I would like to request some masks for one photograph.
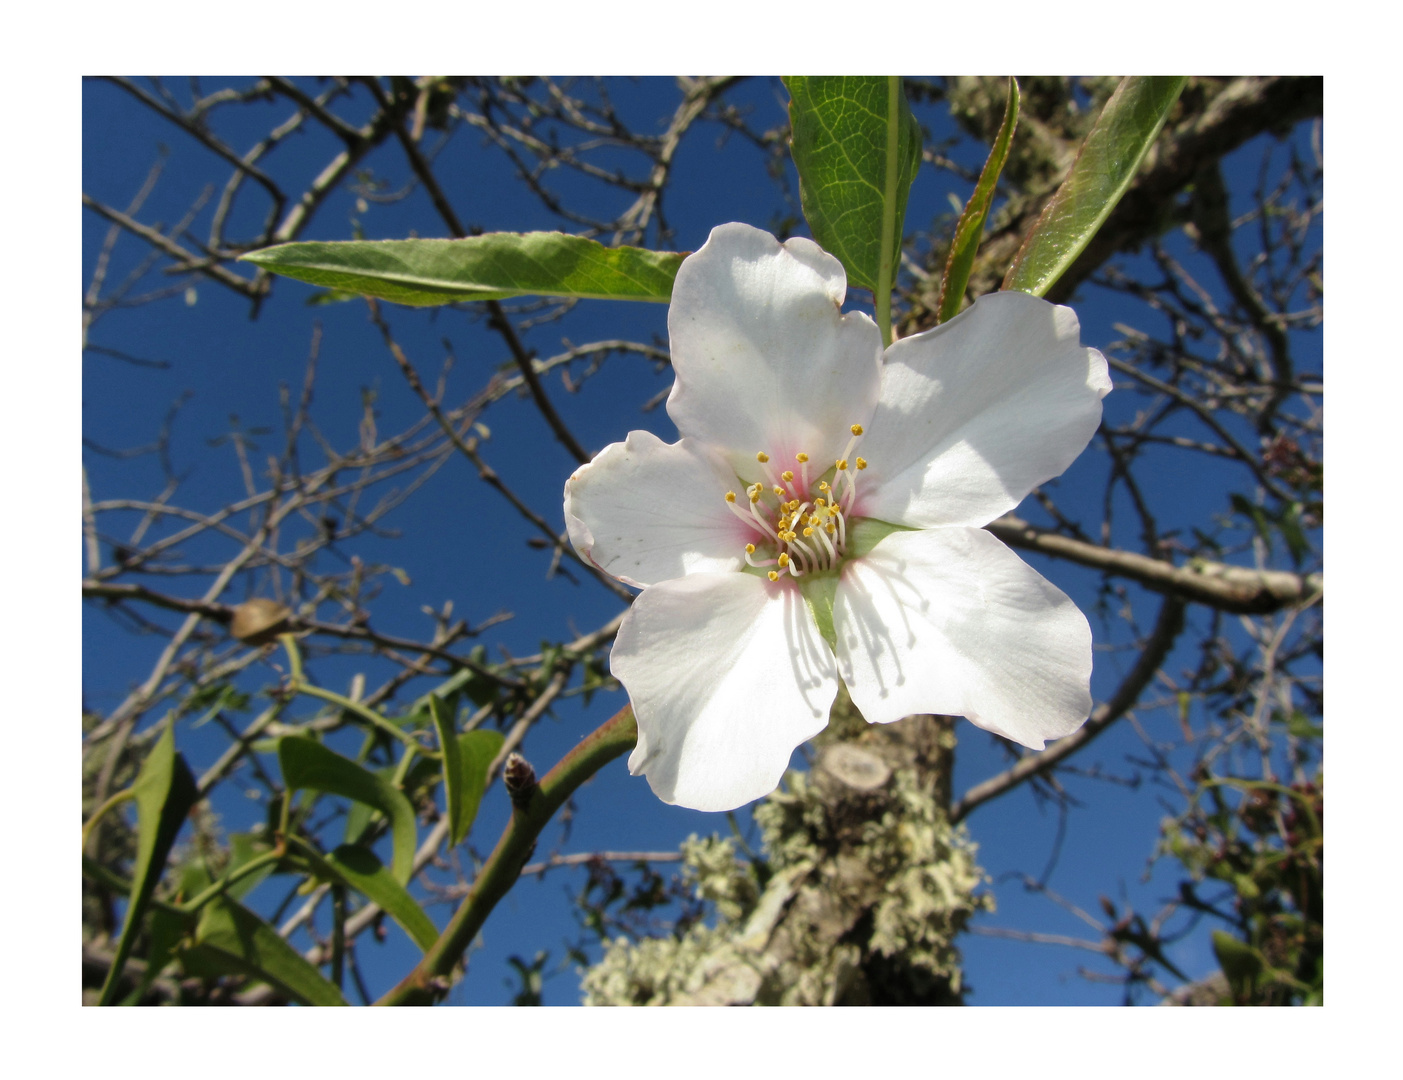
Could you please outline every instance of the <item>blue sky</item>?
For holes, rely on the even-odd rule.
[[[83,435],[106,448],[148,444],[176,398],[190,392],[171,433],[173,467],[187,478],[176,501],[208,512],[224,506],[242,489],[230,446],[211,446],[236,416],[243,430],[269,427],[268,448],[279,446],[278,382],[299,385],[315,322],[324,330],[313,418],[333,445],[354,442],[364,390],[374,391],[380,432],[408,427],[422,412],[357,302],[309,308],[307,286],[283,281],[253,321],[245,302],[217,285],[201,282],[193,297],[107,315],[92,332],[93,343],[169,364],[165,369],[137,367],[91,352],[84,358]],[[521,655],[604,623],[620,609],[617,600],[598,586],[545,578],[549,554],[526,546],[532,531],[456,458],[386,522],[401,535],[355,540],[354,552],[404,569],[409,585],[389,584],[374,610],[377,628],[409,636],[427,636],[432,626],[419,608],[453,599],[456,615],[475,623],[506,610],[514,617],[483,637],[489,648]],[[980,809],[968,821],[999,906],[981,924],[1054,934],[1094,935],[1048,899],[1025,891],[1013,874],[1040,875],[1059,849],[1049,886],[1089,911],[1102,893],[1148,914],[1175,891],[1171,866],[1143,878],[1165,807],[1150,786],[1070,778],[1079,806],[1064,820],[1023,789]],[[84,83],[83,188],[96,199],[121,207],[137,191],[163,142],[171,156],[141,220],[175,221],[207,183],[221,184],[227,172],[208,152],[108,83]],[[739,219],[764,228],[787,212],[757,150],[736,137],[718,147],[721,127],[703,123],[685,141],[665,204],[675,249],[696,249],[715,224]],[[583,872],[557,872],[519,884],[490,920],[453,1003],[498,1004],[509,999],[507,956],[549,949],[554,964],[575,932],[568,896],[584,882]],[[724,818],[663,805],[617,761],[580,792],[565,851],[671,849],[688,834],[727,830]],[[1077,977],[1079,964],[1107,970],[1092,954],[971,935],[962,940],[972,1004],[1116,1003],[1121,990]],[[640,411],[671,379],[636,356],[615,356],[574,395],[549,381],[553,401],[584,446],[593,451],[639,427],[675,438],[666,410]],[[489,230],[559,229],[562,223],[516,183],[506,159],[461,132],[437,170],[462,220]],[[531,504],[558,521],[561,486],[574,465],[527,401],[508,398],[490,409],[484,455]],[[464,400],[507,358],[499,339],[464,311],[424,312],[386,306],[386,315],[421,374],[435,376],[450,340],[455,359],[447,400]],[[161,642],[124,629],[89,604],[83,621],[84,693],[88,704],[107,711],[148,671]],[[1201,522],[1227,509],[1227,492],[1251,490],[1243,474],[1164,451],[1151,495],[1163,519]],[[543,357],[582,342],[618,337],[666,342],[666,309],[658,304],[580,304],[563,323],[539,326],[526,339]],[[346,239],[355,220],[369,239],[445,234],[423,196],[361,210],[344,189],[324,204],[304,239]],[[587,711],[572,700],[534,732],[527,753],[542,771],[623,702],[618,694],[598,698]],[[125,460],[84,452],[95,498],[151,498],[165,482],[153,456]],[[1143,309],[1088,287],[1075,301],[1086,345],[1105,346],[1119,320],[1155,331]],[[1107,460],[1094,445],[1056,485],[1058,502],[1085,521],[1098,521]],[[1118,620],[1096,617],[1098,575],[1065,563],[1028,559],[1086,609],[1100,645],[1125,641]],[[641,79],[610,88],[620,111],[645,130],[659,130],[676,103],[669,81]],[[331,136],[313,130],[281,147],[267,166],[294,191],[337,149]],[[954,790],[961,791],[1005,765],[997,740],[963,723]],[[1144,749],[1132,727],[1122,722],[1076,761],[1129,780],[1137,771],[1125,758]],[[281,102],[220,113],[217,130],[234,147],[246,147],[291,110]],[[412,949],[393,926],[385,946],[360,946],[371,990],[384,989],[407,970]],[[950,212],[947,180],[926,167],[912,190],[907,232]],[[732,96],[763,130],[781,122],[784,94],[777,80],[752,79]],[[178,744],[197,772],[223,749],[223,735],[211,726],[178,730]],[[234,783],[217,806],[231,832],[263,817]],[[489,795],[470,843],[486,852],[506,812],[500,789]],[[1202,931],[1178,946],[1173,958],[1192,976],[1216,966]],[[1092,690],[1104,697],[1134,656],[1100,651]],[[235,207],[234,235],[257,228],[268,202],[250,186]],[[386,145],[364,164],[397,186],[407,175],[398,148]],[[321,684],[343,691],[357,663],[324,659],[310,669]],[[84,212],[83,283],[85,287],[107,226]],[[576,206],[617,213],[619,196],[562,183]],[[578,999],[575,975],[567,970],[546,982],[546,1002],[565,1005]],[[1256,178],[1251,146],[1234,157],[1228,178],[1235,191]],[[1108,416],[1129,416],[1142,400],[1124,389],[1107,398]],[[118,267],[131,266],[145,251],[126,238],[118,248]],[[938,107],[917,113],[939,136],[949,124]],[[254,667],[246,682],[251,691],[272,681],[271,669]],[[1122,543],[1134,545],[1133,518],[1121,507]],[[1319,371],[1318,340],[1300,368]],[[1143,625],[1154,618],[1151,600],[1135,605]],[[1175,722],[1163,712],[1144,719],[1148,729]],[[352,118],[368,104],[362,92],[343,113]],[[558,846],[556,825],[542,837],[542,852]],[[980,154],[966,145],[962,161],[977,169]],[[208,207],[192,227],[198,236],[208,227]],[[213,542],[193,558],[220,557]],[[1194,662],[1181,648],[1169,666]],[[1190,625],[1204,625],[1205,612],[1193,608]],[[254,906],[278,893],[265,884]]]

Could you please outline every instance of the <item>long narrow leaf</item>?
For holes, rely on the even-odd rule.
[[[225,869],[226,874],[233,871],[269,850],[268,842],[262,837],[246,833],[236,833],[229,836],[231,858]],[[227,895],[238,901],[251,892],[277,869],[273,864],[268,864],[265,868],[249,875],[234,883],[227,891]]]
[[[1016,80],[1010,77],[1006,108],[1002,123],[972,195],[966,205],[957,224],[946,263],[937,308],[937,323],[945,322],[958,313],[983,233],[986,219],[993,200],[999,176],[1006,160],[1018,118],[1020,95]]]
[[[304,841],[296,838],[288,858],[290,866],[310,872],[325,881],[354,889],[378,905],[396,921],[422,950],[427,951],[438,937],[438,931],[433,922],[405,888],[369,849],[356,844],[343,844],[325,857]]]
[[[174,841],[186,816],[198,799],[197,785],[182,756],[175,751],[173,724],[168,724],[144,761],[133,788],[137,810],[137,848],[132,885],[122,934],[100,998],[100,1005],[111,1004],[145,910],[151,899]]]
[[[246,975],[266,982],[292,999],[307,1005],[347,1005],[341,993],[267,923],[252,912],[226,897],[220,897],[204,907],[195,936],[198,947],[189,962],[196,967]]]
[[[453,710],[437,695],[430,695],[428,699],[429,707],[437,733],[442,759],[442,776],[445,794],[445,801],[450,830],[450,846],[456,846],[467,833],[462,823],[463,779],[459,746],[455,730]]]
[[[889,291],[900,259],[906,202],[920,162],[921,132],[898,83],[885,77],[794,77],[783,80],[790,93],[791,151],[800,179],[801,204],[812,234],[821,247],[842,261],[850,284],[878,291],[884,282]]]
[[[301,736],[287,736],[280,740],[278,750],[284,781],[289,789],[309,789],[342,796],[381,810],[390,821],[392,840],[392,868],[394,876],[400,884],[407,884],[411,876],[417,833],[413,808],[406,797],[389,782],[309,738]]]
[[[355,293],[415,306],[502,299],[531,294],[576,298],[669,302],[675,274],[686,253],[657,252],[631,247],[607,247],[597,241],[556,232],[492,233],[466,238],[292,243],[252,252],[242,258],[272,272],[345,293]]]
[[[476,817],[485,789],[488,769],[500,750],[505,740],[501,732],[487,730],[477,730],[458,735],[458,750],[462,780],[459,825],[461,829],[460,839],[467,836]]]
[[[1085,248],[1130,185],[1147,151],[1156,139],[1185,82],[1185,77],[1126,77],[1111,96],[1084,143],[1070,173],[1028,233],[1003,282],[1003,289],[1015,289],[1043,296]]]
[[[434,923],[404,887],[370,850],[356,845],[341,845],[326,860],[339,874],[347,884],[384,909],[408,934],[422,950],[427,951],[437,939],[439,932]]]

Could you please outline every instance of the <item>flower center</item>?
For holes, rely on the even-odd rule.
[[[786,574],[798,579],[808,574],[837,569],[848,553],[848,522],[856,497],[857,473],[868,466],[864,457],[851,457],[864,430],[860,424],[851,425],[851,440],[832,468],[811,475],[810,456],[802,451],[795,455],[795,468],[780,471],[764,450],[755,456],[768,483],[758,482],[746,488],[744,509],[733,490],[724,496],[731,511],[757,533],[756,541],[745,545],[745,563],[756,568],[773,567],[767,573],[771,582]]]

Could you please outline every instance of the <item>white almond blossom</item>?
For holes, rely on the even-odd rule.
[[[1090,712],[1091,634],[1086,619],[1069,598],[982,528],[1071,464],[1095,432],[1110,383],[1102,354],[1081,346],[1074,312],[1017,291],[988,295],[953,320],[882,349],[876,324],[862,312],[841,313],[847,282],[841,263],[804,238],[779,241],[762,231],[737,222],[717,227],[677,273],[668,319],[675,383],[666,406],[682,437],[672,445],[636,430],[576,471],[564,488],[570,540],[584,559],[641,592],[620,625],[610,667],[630,695],[640,734],[628,764],[664,801],[702,810],[731,810],[776,788],[796,747],[824,729],[840,678],[868,722],[887,723],[915,713],[954,714],[1035,750],[1078,729]]]

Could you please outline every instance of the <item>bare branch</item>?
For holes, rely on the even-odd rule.
[[[1007,545],[1077,562],[1082,565],[1132,579],[1152,590],[1234,613],[1265,613],[1309,601],[1323,592],[1323,573],[1299,575],[1283,571],[1249,569],[1197,558],[1184,568],[1130,551],[1096,545],[1035,527],[1013,515],[1006,515],[985,527]]]

